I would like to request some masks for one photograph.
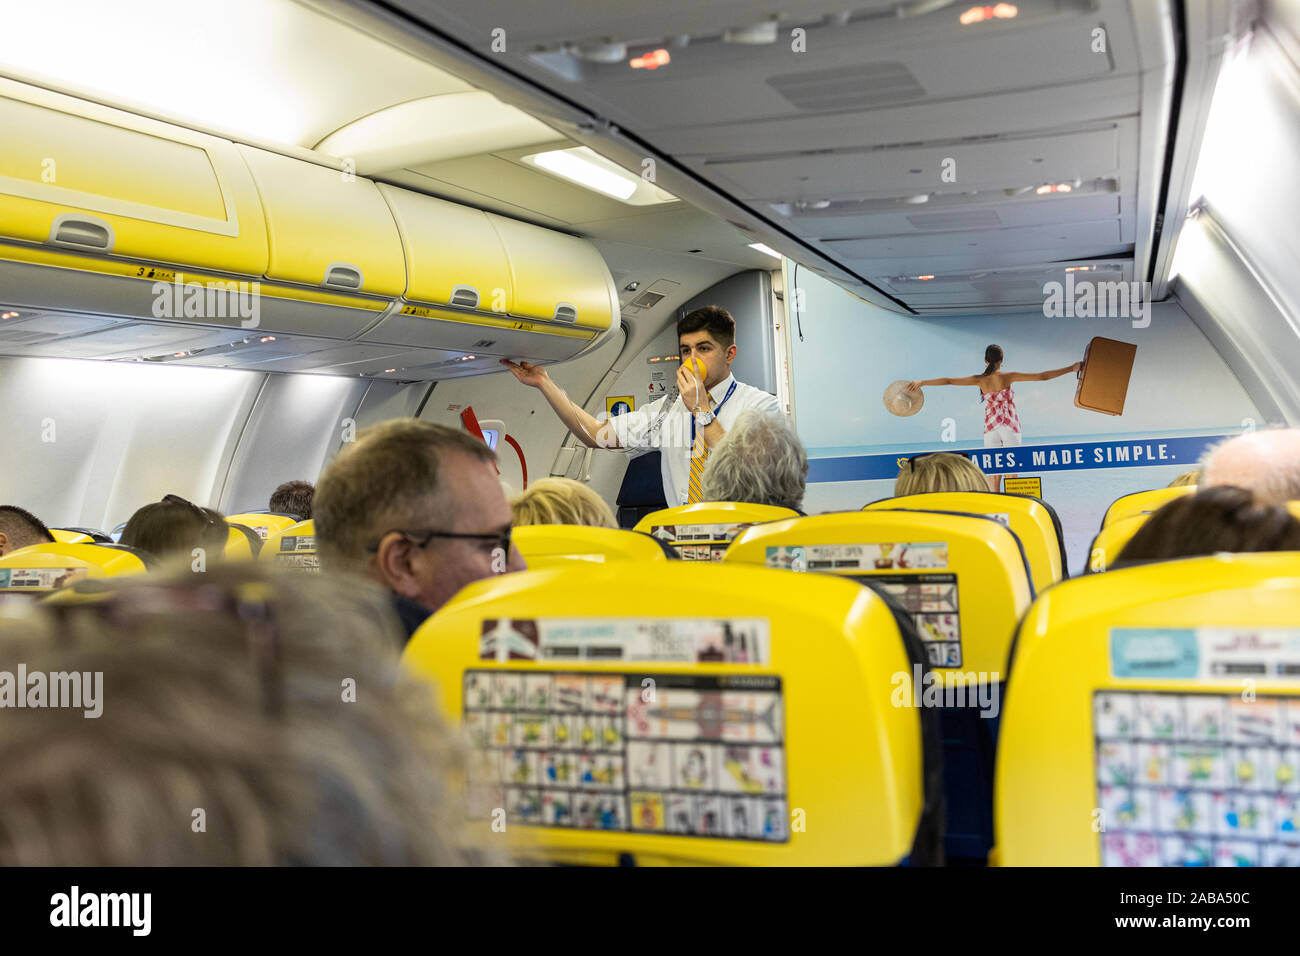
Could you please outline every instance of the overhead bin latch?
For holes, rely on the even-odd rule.
[[[363,273],[357,266],[346,262],[334,262],[327,266],[322,286],[352,290],[360,290],[364,283]]]
[[[115,242],[115,235],[111,226],[106,222],[97,218],[80,213],[64,213],[54,217],[48,241],[51,244],[81,249],[91,249],[101,251],[111,250]]]
[[[577,312],[576,307],[568,303],[561,302],[557,304],[554,315],[554,320],[564,322],[575,323],[577,318]]]
[[[480,298],[479,292],[476,287],[470,285],[458,284],[453,287],[449,304],[460,307],[475,309],[479,308]]]

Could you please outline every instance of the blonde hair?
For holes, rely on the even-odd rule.
[[[940,492],[962,492],[989,491],[986,475],[972,462],[964,456],[951,453],[933,453],[922,457],[903,459],[894,489],[894,496]]]
[[[101,673],[96,720],[68,707],[7,711],[0,753],[0,866],[351,865],[463,864],[472,858],[462,846],[464,753],[434,709],[430,687],[404,675],[398,668],[401,634],[385,594],[357,577],[298,575],[243,562],[200,574],[152,575],[126,580],[100,602],[40,608],[44,634],[30,626],[0,628],[0,670],[24,660],[31,672]]]
[[[583,483],[564,477],[547,477],[536,481],[526,490],[511,500],[512,522],[515,526],[543,524],[565,524],[612,528],[618,527],[613,511],[595,491]]]
[[[1200,473],[1199,468],[1183,473],[1171,481],[1167,487],[1197,486],[1199,481]]]

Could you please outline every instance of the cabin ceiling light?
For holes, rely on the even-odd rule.
[[[647,69],[652,71],[671,62],[671,57],[667,49],[660,48],[648,52],[639,57],[629,60],[629,66],[634,69]]]
[[[762,243],[752,243],[748,245],[750,248],[778,259],[782,258],[781,254],[777,252],[768,246]]]
[[[969,8],[960,15],[959,20],[962,25],[971,25],[996,19],[1012,19],[1018,15],[1018,9],[1015,5],[1007,3],[997,3],[999,4],[982,5]]]
[[[638,190],[638,179],[623,171],[616,171],[596,161],[601,158],[586,146],[573,149],[555,150],[533,155],[524,159],[554,174],[592,190],[626,201]]]
[[[929,202],[930,198],[930,194],[919,194],[907,197],[903,200],[909,204],[921,204]]]

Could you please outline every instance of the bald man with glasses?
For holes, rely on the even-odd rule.
[[[495,455],[481,440],[451,428],[403,418],[367,428],[332,461],[318,483],[313,506],[317,545],[323,567],[360,572],[388,588],[407,637],[466,584],[527,566],[511,542],[511,510],[502,491],[495,466]]]

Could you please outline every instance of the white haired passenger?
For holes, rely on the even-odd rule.
[[[781,417],[753,410],[742,413],[710,456],[702,477],[703,498],[707,501],[742,502],[780,506],[801,511],[809,466],[805,450],[795,434]]]
[[[1270,429],[1244,434],[1230,439],[1211,448],[1202,459],[1199,487],[1230,485],[1250,490],[1261,505],[1276,505],[1300,499],[1300,429]]]

